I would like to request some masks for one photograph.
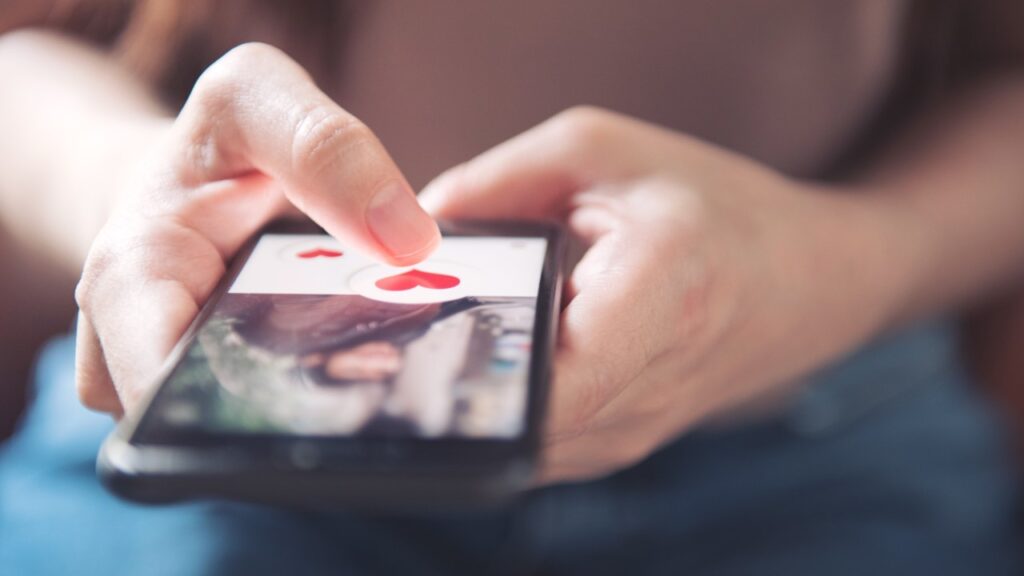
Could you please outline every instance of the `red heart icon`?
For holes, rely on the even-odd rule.
[[[421,286],[428,289],[448,289],[459,285],[460,281],[458,277],[442,274],[426,272],[417,269],[413,269],[402,273],[377,280],[375,284],[378,288],[388,291],[404,291],[409,290],[417,286]]]
[[[297,253],[297,257],[304,259],[313,259],[318,257],[335,258],[342,256],[344,254],[339,251],[319,247]]]

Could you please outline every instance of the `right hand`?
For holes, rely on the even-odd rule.
[[[419,206],[408,183],[371,130],[320,92],[305,71],[281,52],[265,45],[247,44],[230,51],[203,73],[177,119],[166,125],[139,174],[119,196],[112,214],[92,245],[76,295],[80,309],[77,338],[76,381],[81,400],[87,407],[119,416],[136,403],[225,271],[225,263],[265,222],[298,209],[344,243],[393,265],[412,265],[427,256],[441,240],[436,224]]]

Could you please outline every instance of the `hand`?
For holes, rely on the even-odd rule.
[[[421,195],[422,204],[439,217],[560,217],[589,246],[569,279],[556,360],[542,482],[596,478],[633,464],[707,417],[726,412],[779,389],[781,385],[845,352],[887,323],[901,280],[876,257],[898,250],[888,245],[893,230],[886,206],[876,198],[826,193],[783,177],[758,164],[690,138],[603,111],[579,108],[565,113],[438,177]]]
[[[82,402],[93,409],[119,414],[131,408],[223,274],[226,261],[265,221],[299,209],[337,238],[393,265],[417,263],[435,248],[440,239],[436,224],[419,206],[407,182],[369,129],[322,94],[303,70],[275,48],[249,44],[232,50],[203,73],[178,118],[159,131],[150,158],[120,194],[114,212],[91,248],[76,295],[81,310],[78,326],[77,385]]]

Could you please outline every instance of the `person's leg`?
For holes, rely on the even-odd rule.
[[[993,417],[974,393],[958,364],[949,330],[912,331],[880,343],[820,376],[803,401],[786,417],[737,429],[694,432],[636,467],[599,482],[551,489],[536,494],[519,520],[519,543],[510,549],[508,558],[526,562],[514,572],[616,574],[627,572],[706,575],[761,574],[1016,574],[1016,489]]]
[[[11,574],[216,574],[283,574],[300,565],[309,573],[344,573],[346,559],[318,528],[315,519],[299,514],[225,503],[204,503],[145,508],[121,502],[103,490],[96,479],[94,459],[100,442],[113,425],[107,416],[91,413],[78,406],[73,384],[73,339],[67,338],[53,342],[45,349],[38,363],[34,401],[19,431],[0,454],[0,572]]]
[[[93,473],[93,457],[110,422],[79,409],[72,390],[69,340],[49,347],[39,368],[40,395],[20,434],[0,458],[0,568],[35,574],[135,572],[181,574],[280,573],[298,568],[305,573],[557,573],[619,574],[625,571],[706,574],[787,573],[855,573],[902,574],[930,568],[937,573],[1006,573],[1014,547],[1006,540],[1015,496],[990,417],[970,392],[952,357],[946,333],[915,333],[882,344],[833,370],[809,395],[810,401],[787,418],[734,430],[694,432],[636,467],[599,482],[534,491],[513,509],[458,516],[395,519],[309,514],[219,502],[143,508],[116,501],[100,488]]]
[[[426,517],[392,518],[340,513],[318,513],[217,501],[143,507],[118,500],[103,489],[95,475],[95,457],[101,442],[114,425],[109,417],[87,411],[77,401],[73,379],[74,341],[70,336],[50,343],[44,350],[37,365],[34,400],[14,439],[0,449],[0,574],[64,575],[69,574],[223,575],[302,574],[477,574],[490,563],[490,554],[506,533],[505,513],[492,511]]]

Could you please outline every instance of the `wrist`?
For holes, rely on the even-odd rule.
[[[746,382],[757,391],[749,406],[773,405],[772,397],[787,398],[792,389],[787,384],[799,384],[801,377],[847,355],[880,334],[904,323],[907,303],[912,299],[923,260],[915,228],[904,221],[904,213],[885,198],[833,186],[785,181],[772,205],[781,211],[766,214],[764,233],[739,248],[754,272],[740,281],[743,322],[733,350],[721,346],[715,351],[729,358],[751,357],[719,371],[699,372],[693,377],[705,380],[709,388],[728,390],[737,382]],[[717,404],[706,410],[710,414],[721,410]]]
[[[934,256],[933,232],[901,197],[874,188],[834,187],[819,190],[823,202],[831,206],[831,229],[835,231],[836,253],[840,255],[838,263],[848,265],[847,272],[837,271],[853,290],[848,296],[848,305],[863,315],[865,338],[902,326],[918,318],[928,310],[928,294],[923,293]]]
[[[800,245],[790,245],[792,274],[791,287],[794,292],[787,299],[793,304],[803,361],[802,371],[820,366],[843,356],[880,334],[898,327],[914,317],[907,312],[916,297],[915,291],[927,260],[918,226],[888,197],[836,186],[815,184],[801,188],[803,210],[799,235],[791,239]]]

